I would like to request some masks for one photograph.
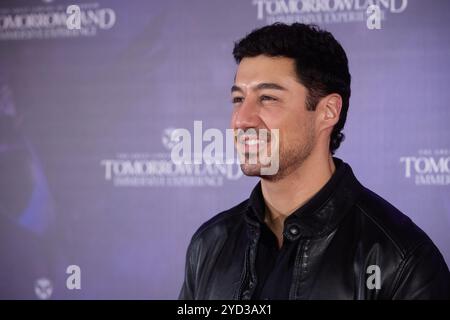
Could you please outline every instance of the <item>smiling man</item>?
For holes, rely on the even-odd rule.
[[[240,168],[247,176],[259,176],[260,180],[246,201],[217,215],[202,225],[193,236],[187,252],[185,280],[180,295],[182,299],[450,299],[450,273],[441,254],[426,234],[407,217],[386,201],[360,184],[348,164],[333,156],[343,139],[342,133],[349,105],[351,79],[345,51],[329,32],[304,24],[274,24],[254,31],[235,44],[233,53],[238,66],[232,90],[233,111],[231,125],[238,133],[236,141],[238,152],[247,160],[252,154],[251,146],[270,149],[271,153],[278,152],[277,172],[263,175],[264,163],[243,161]],[[276,151],[268,139],[261,139],[258,132],[278,129]]]

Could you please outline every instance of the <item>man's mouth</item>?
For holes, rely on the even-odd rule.
[[[254,135],[249,135],[243,134],[239,136],[238,136],[237,140],[240,151],[246,153],[256,153],[266,147],[268,143],[268,141],[259,137]]]
[[[265,145],[266,143],[266,141],[262,139],[246,137],[240,142],[245,145],[251,146],[260,145]]]

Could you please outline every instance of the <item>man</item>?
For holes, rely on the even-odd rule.
[[[246,132],[279,129],[279,164],[277,174],[261,175],[263,164],[243,162],[241,168],[245,174],[262,178],[248,200],[214,217],[200,227],[193,237],[188,249],[185,280],[180,295],[182,299],[450,299],[450,278],[448,268],[441,254],[426,234],[409,219],[386,201],[360,184],[348,164],[332,156],[343,139],[342,130],[346,120],[350,94],[350,77],[347,58],[343,49],[330,33],[311,26],[296,23],[292,25],[276,24],[257,29],[235,44],[233,53],[238,66],[232,91],[233,106],[232,127],[243,132],[236,141],[238,151],[248,158],[250,145],[262,147],[269,144]]]

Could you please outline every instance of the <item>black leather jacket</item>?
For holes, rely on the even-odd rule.
[[[450,277],[448,268],[441,254],[426,234],[407,217],[386,201],[360,184],[355,177],[349,165],[334,157],[341,176],[326,199],[295,219],[295,234],[289,232],[293,227],[285,223],[284,237],[299,241],[289,298],[294,299],[450,299]],[[260,225],[248,217],[252,208],[251,201],[247,200],[232,208],[217,215],[202,225],[194,235],[187,250],[185,278],[179,299],[251,299],[258,280],[255,271],[255,261],[260,230]],[[368,286],[368,282],[374,284],[375,270],[371,266],[378,267],[380,288]],[[306,205],[315,201],[313,197]]]

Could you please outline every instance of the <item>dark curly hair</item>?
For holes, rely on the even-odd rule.
[[[255,30],[234,44],[233,56],[238,64],[244,57],[254,57],[260,55],[265,55],[273,57],[280,56],[295,59],[296,72],[299,82],[307,88],[308,92],[306,103],[307,110],[314,111],[320,99],[328,94],[337,93],[342,97],[342,107],[339,120],[334,127],[330,139],[330,151],[333,155],[339,147],[345,136],[342,132],[346,120],[351,92],[351,77],[348,67],[348,61],[345,51],[331,33],[321,29],[317,26],[298,23],[290,24],[276,23]]]

